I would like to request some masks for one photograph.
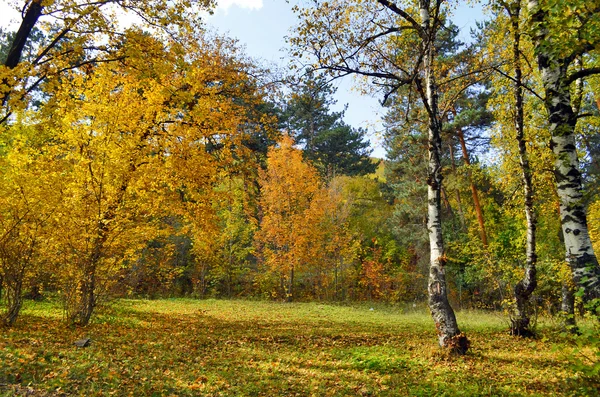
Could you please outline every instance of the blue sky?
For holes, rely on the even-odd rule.
[[[292,5],[302,0],[249,0],[218,0],[218,5],[214,15],[207,17],[206,23],[222,34],[237,38],[240,44],[244,46],[248,55],[254,58],[263,60],[267,65],[278,65],[283,68],[287,65],[285,37],[297,22],[297,18],[291,11]],[[385,153],[378,143],[381,126],[381,108],[377,99],[361,95],[352,89],[352,78],[346,78],[334,83],[339,88],[336,97],[338,104],[334,110],[341,110],[347,103],[348,107],[344,120],[354,127],[368,128],[376,157],[384,157]],[[453,0],[452,2],[458,5],[455,12],[454,23],[461,28],[463,40],[468,40],[470,28],[475,26],[475,21],[483,19],[481,6],[477,5],[473,8],[467,4],[471,2]],[[10,0],[0,0],[0,26],[7,27],[11,21],[20,21],[20,16],[10,4],[15,2]]]
[[[297,17],[291,12],[292,4],[298,2],[294,0],[289,1],[281,0],[226,0],[226,4],[222,3],[213,16],[207,18],[207,25],[214,27],[219,32],[238,39],[240,44],[245,46],[247,54],[254,58],[259,58],[270,64],[277,64],[283,67],[288,63],[285,47],[285,37],[297,23]],[[342,110],[345,104],[349,105],[345,115],[345,121],[354,127],[363,127],[369,130],[371,143],[375,150],[373,155],[382,158],[386,155],[383,149],[379,144],[381,125],[381,107],[377,98],[361,95],[352,89],[352,78],[346,78],[334,84],[339,88],[336,97],[338,103],[335,110]],[[475,26],[475,22],[483,19],[481,4],[473,7],[464,1],[453,1],[458,4],[453,21],[461,30],[461,39],[465,41],[469,39],[470,28]]]

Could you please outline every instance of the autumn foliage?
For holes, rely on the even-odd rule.
[[[600,248],[600,182],[598,11],[594,1],[505,1],[489,3],[488,21],[477,28],[472,44],[463,43],[449,1],[310,1],[294,8],[300,23],[288,40],[294,60],[286,80],[247,56],[235,40],[209,32],[200,22],[214,1],[35,1],[22,2],[23,26],[17,31],[0,34],[0,323],[11,328],[32,299],[60,302],[66,325],[76,328],[90,324],[98,307],[116,297],[258,298],[278,301],[383,302],[417,307],[428,300],[440,344],[463,354],[469,346],[453,312],[472,308],[502,312],[512,321],[514,334],[534,336],[538,315],[556,316],[566,331],[577,334],[576,319],[597,315],[600,270],[595,254]],[[353,74],[360,92],[376,95],[386,107],[378,138],[386,150],[386,160],[370,158],[367,129],[347,125],[343,107],[336,108],[334,80]],[[137,16],[135,23],[123,27],[116,17],[122,13]]]

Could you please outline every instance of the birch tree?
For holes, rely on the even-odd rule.
[[[550,0],[529,0],[528,5],[530,16],[530,31],[545,93],[544,103],[547,111],[549,128],[552,136],[550,146],[555,155],[554,171],[560,203],[560,213],[564,238],[566,259],[570,267],[576,284],[584,290],[586,299],[600,298],[600,268],[589,235],[585,204],[583,200],[582,177],[577,153],[576,126],[579,118],[573,106],[571,93],[572,85],[579,79],[600,73],[600,67],[586,67],[584,62],[580,68],[574,68],[574,64],[577,59],[585,59],[590,54],[597,53],[600,43],[600,5],[595,0],[580,0],[569,2]]]
[[[430,266],[428,286],[429,306],[438,332],[439,344],[459,353],[466,353],[470,342],[459,329],[454,312],[448,300],[445,265],[447,260],[444,251],[441,220],[441,199],[442,177],[440,156],[442,124],[438,107],[438,72],[436,68],[436,42],[446,15],[445,2],[441,0],[408,1],[401,4],[387,0],[367,1],[357,0],[349,2],[335,0],[327,2],[314,0],[311,8],[295,8],[302,21],[297,33],[291,40],[296,55],[309,60],[315,69],[326,70],[333,78],[355,75],[363,78],[365,91],[382,94],[384,102],[402,87],[411,87],[411,101],[418,97],[426,108],[428,129],[428,212],[427,223],[430,245]]]

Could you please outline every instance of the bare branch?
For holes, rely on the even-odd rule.
[[[597,114],[591,113],[584,113],[580,114],[576,116],[578,119],[581,118],[597,116]]]
[[[504,77],[514,82],[515,80],[513,77],[505,73],[498,68],[497,67],[493,67],[491,68]],[[544,101],[544,98],[541,96],[539,94],[529,87],[523,83],[522,87],[541,100]]]
[[[409,23],[411,24],[414,29],[418,32],[421,37],[425,37],[425,33],[422,28],[420,24],[415,20],[405,11],[399,8],[396,4],[391,2],[387,0],[377,0],[379,4],[383,5],[385,7],[391,11],[405,19]]]

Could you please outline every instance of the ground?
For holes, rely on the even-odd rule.
[[[370,396],[593,395],[594,382],[580,377],[575,364],[580,357],[567,337],[558,332],[559,325],[548,319],[538,325],[539,339],[523,339],[508,335],[508,320],[500,314],[465,311],[458,313],[459,324],[471,340],[471,350],[463,358],[446,354],[436,345],[435,327],[425,308],[404,308],[397,306],[347,306],[312,303],[291,304],[267,302],[176,299],[172,300],[119,300],[99,310],[92,324],[84,328],[67,328],[57,302],[27,303],[27,308],[14,328],[0,330],[0,396],[24,395],[39,396],[79,395],[94,396]],[[79,348],[72,343],[88,336],[93,341],[89,347]]]

